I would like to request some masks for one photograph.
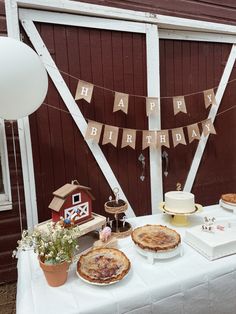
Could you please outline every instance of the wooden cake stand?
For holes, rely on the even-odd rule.
[[[162,212],[167,214],[171,216],[171,224],[178,227],[183,227],[189,225],[189,221],[188,218],[189,216],[194,214],[202,210],[202,205],[198,204],[195,204],[195,210],[191,212],[187,213],[177,213],[171,212],[165,209],[165,202],[161,202],[160,204],[160,208]]]

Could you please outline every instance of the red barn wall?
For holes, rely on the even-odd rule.
[[[38,28],[43,38],[49,47],[52,56],[61,69],[72,74],[80,75],[86,80],[108,87],[145,95],[146,91],[146,63],[145,40],[144,35],[83,29],[78,31],[70,27],[43,25],[38,24]],[[40,221],[47,219],[51,214],[48,208],[53,191],[72,179],[79,179],[80,183],[91,187],[96,200],[93,204],[93,211],[103,213],[103,205],[111,193],[106,181],[69,115],[64,115],[44,106],[30,117],[38,208]],[[160,44],[161,54],[161,96],[196,91],[217,85],[232,45],[224,44],[186,42],[162,40]],[[216,201],[220,193],[236,186],[236,170],[232,163],[235,154],[234,143],[227,138],[227,131],[223,125],[227,124],[232,131],[232,138],[236,137],[235,122],[235,113],[231,112],[220,120],[216,119],[217,137],[211,137],[194,187],[194,191],[205,205]],[[216,0],[212,1],[174,0],[151,1],[131,0],[125,1],[107,0],[81,1],[86,2],[174,16],[232,24],[236,24],[236,3],[232,0],[224,1]],[[115,149],[105,146],[103,150],[127,195],[137,215],[150,213],[150,198],[149,167],[146,168],[147,179],[142,185],[139,179],[141,167],[137,160],[141,150],[135,151],[128,149]],[[6,126],[14,207],[12,211],[0,212],[0,283],[16,278],[15,262],[11,258],[11,252],[20,236],[18,208],[16,193],[16,175],[14,165],[11,131],[7,123]],[[108,114],[107,105],[112,101],[111,96],[98,91],[94,95],[96,103],[102,104],[102,108],[82,102],[81,109],[87,117],[109,124],[144,129],[148,128],[145,117],[144,106],[140,105],[138,100],[132,101],[130,106],[132,114],[126,118],[119,112],[116,116]],[[170,175],[164,182],[165,189],[172,189],[176,181],[185,179],[196,144],[194,143],[185,148],[177,147],[174,151],[170,149]],[[163,111],[162,124],[166,127],[180,126],[184,124],[186,117],[169,118],[170,104],[166,103]],[[61,109],[65,108],[51,81],[46,101]],[[236,96],[233,85],[227,89],[222,105],[224,109],[231,104]],[[0,0],[0,35],[6,35],[6,27],[4,1]],[[195,105],[200,100],[192,99],[190,103],[192,116],[202,118]],[[76,56],[79,52],[84,61],[77,70]],[[76,87],[76,83],[67,77],[66,81],[73,91]],[[76,48],[74,41],[77,35],[84,48]],[[225,156],[225,148],[229,148],[226,161],[220,160],[220,155]],[[21,200],[24,196],[22,180],[20,177]],[[110,62],[112,54],[116,61],[114,68]],[[107,55],[101,55],[101,49],[105,50]],[[144,153],[148,164],[147,149]],[[235,68],[231,78],[236,77]],[[180,70],[180,76],[176,77],[176,72]],[[66,49],[67,58],[62,53]],[[87,62],[90,55],[92,63]],[[188,62],[182,62],[187,56]],[[19,147],[17,152],[20,162]],[[206,169],[209,171],[206,180]],[[115,76],[116,81],[115,86],[113,80]],[[124,50],[119,49],[123,44]],[[126,67],[124,72],[123,61]]]

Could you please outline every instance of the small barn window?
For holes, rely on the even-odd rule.
[[[77,193],[77,194],[72,195],[72,199],[73,205],[76,204],[80,203],[81,201],[81,193]]]
[[[0,173],[0,211],[12,209],[11,189],[10,182],[9,166],[8,161],[8,154],[5,129],[5,124],[3,119],[0,119],[0,158],[1,162]]]

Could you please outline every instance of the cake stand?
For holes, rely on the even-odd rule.
[[[178,213],[172,212],[166,209],[165,208],[165,202],[161,202],[160,204],[160,208],[162,211],[162,212],[167,214],[171,216],[171,224],[178,227],[183,227],[189,225],[189,222],[188,217],[202,210],[202,205],[199,204],[195,204],[195,208],[192,212],[186,213]]]
[[[183,248],[181,244],[180,244],[175,248],[164,252],[158,251],[160,252],[154,252],[150,250],[145,250],[141,248],[137,245],[135,245],[135,247],[138,253],[147,258],[147,262],[150,264],[153,264],[155,259],[167,259],[175,257],[179,255],[180,256],[184,255],[183,254]]]

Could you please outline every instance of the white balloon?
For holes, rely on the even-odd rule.
[[[0,37],[0,117],[9,120],[15,120],[26,116],[34,112],[43,102],[47,93],[48,85],[48,80],[47,73],[39,57],[34,50],[27,45],[14,39],[6,37]]]

